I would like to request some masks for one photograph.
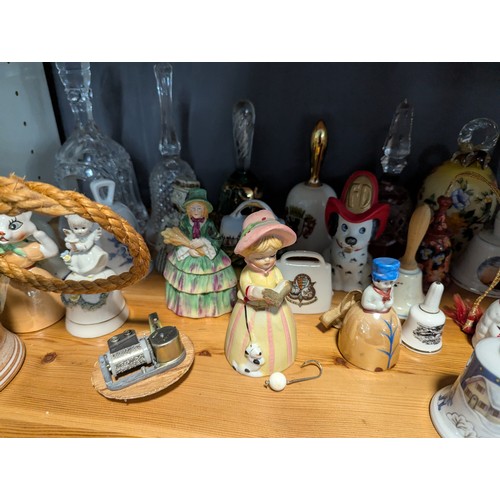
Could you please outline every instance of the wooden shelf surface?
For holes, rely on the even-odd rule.
[[[224,341],[229,314],[216,318],[193,319],[178,317],[165,306],[164,278],[155,273],[123,291],[130,310],[129,320],[117,332],[133,327],[139,333],[148,331],[148,314],[157,312],[163,325],[174,325],[193,342],[195,352],[193,366],[181,380],[159,393],[139,400],[123,401],[106,399],[93,388],[90,378],[99,355],[107,352],[107,340],[113,333],[94,339],[75,338],[65,330],[64,320],[42,331],[19,335],[26,347],[26,359],[18,375],[0,394],[0,436],[5,437],[298,437],[438,437],[429,415],[429,402],[436,391],[454,382],[463,369],[472,352],[471,340],[448,317],[444,330],[442,351],[432,355],[415,354],[403,346],[396,368],[375,374],[345,363],[336,346],[337,330],[324,330],[319,321],[319,315],[295,315],[298,334],[298,355],[295,364],[285,372],[288,379],[317,374],[315,366],[299,368],[305,360],[315,359],[323,365],[323,375],[317,379],[288,386],[278,394],[264,386],[264,378],[249,378],[235,373],[224,357]],[[452,285],[445,292],[441,305],[451,305],[453,292],[474,300],[476,296]],[[336,291],[332,304],[338,303],[344,294]],[[486,298],[481,304],[484,309],[493,299]]]

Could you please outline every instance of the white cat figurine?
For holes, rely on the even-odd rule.
[[[7,262],[34,273],[47,277],[53,277],[49,272],[36,266],[37,262],[56,256],[59,252],[57,244],[43,231],[38,229],[36,225],[31,221],[32,212],[28,211],[15,216],[0,214],[0,253]],[[6,328],[15,333],[21,333],[41,330],[59,321],[64,315],[64,308],[58,294],[36,290],[26,284],[11,280],[7,294],[6,303],[1,318],[2,323]]]

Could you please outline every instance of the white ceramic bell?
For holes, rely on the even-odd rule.
[[[104,205],[108,206],[117,214],[122,217],[137,231],[138,227],[137,220],[132,211],[124,204],[114,200],[115,186],[115,181],[108,179],[95,179],[90,183],[90,187],[94,200]],[[110,232],[104,231],[100,239],[99,244],[108,254],[108,267],[113,270],[118,274],[129,271],[132,265],[132,258],[129,253],[127,247],[121,243]]]
[[[500,265],[500,211],[496,214],[493,231],[484,229],[475,236],[470,242],[462,254],[460,254],[452,265],[451,270],[451,277],[460,287],[477,294],[481,294],[486,291],[495,277]],[[495,288],[488,293],[489,296],[499,298],[500,296],[500,290]]]
[[[61,299],[66,308],[65,326],[68,332],[76,337],[92,338],[107,334],[117,329],[127,320],[129,311],[124,298],[120,289],[109,292],[97,292],[86,294],[74,294],[62,293]],[[97,243],[101,236],[102,231],[100,227],[78,215],[74,214],[66,216],[70,229],[65,230],[65,243],[68,250],[62,253],[61,257],[71,272],[65,279],[75,281],[93,281],[107,278],[118,273],[107,267],[108,255]]]
[[[400,260],[399,278],[394,288],[394,308],[400,318],[407,318],[411,307],[423,303],[425,296],[423,290],[423,275],[422,271],[418,266],[415,256],[419,246],[429,226],[432,216],[432,210],[428,204],[422,204],[414,210],[409,222],[406,248],[405,253]]]
[[[491,337],[500,337],[500,300],[497,299],[489,305],[479,320],[475,328],[475,331],[471,341],[474,348],[475,348],[478,342],[484,338]]]
[[[412,305],[408,317],[402,327],[401,341],[409,349],[417,352],[430,354],[440,351],[442,347],[442,333],[446,319],[446,317],[439,307],[444,289],[444,285],[438,281],[431,284],[423,303]]]
[[[480,341],[469,359],[463,371],[453,384],[440,389],[433,397],[430,404],[430,414],[432,422],[441,437],[448,438],[500,438],[500,338],[486,338]]]
[[[311,139],[311,176],[309,181],[301,183],[292,188],[286,199],[286,213],[285,220],[287,225],[292,228],[297,235],[297,240],[290,250],[306,250],[321,253],[330,246],[331,238],[328,232],[325,220],[325,211],[327,202],[330,197],[337,197],[335,191],[328,185],[319,181],[319,173],[327,143],[327,130],[325,124],[321,119],[314,128]]]
[[[84,338],[92,338],[102,336],[114,331],[123,325],[128,318],[129,310],[122,293],[120,289],[105,293],[83,294],[62,294],[62,300],[66,307],[65,327],[68,332],[74,336]],[[72,273],[65,279],[70,280],[80,280],[85,279],[89,280],[100,279],[105,279],[112,275],[115,275],[114,271],[107,269],[97,274],[90,278]]]

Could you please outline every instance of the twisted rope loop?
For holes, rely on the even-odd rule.
[[[12,173],[9,177],[0,177],[0,213],[8,215],[16,215],[28,211],[34,211],[45,215],[58,216],[77,214],[90,221],[97,223],[103,229],[114,235],[116,239],[127,247],[133,262],[129,271],[103,279],[77,281],[73,280],[62,280],[55,277],[47,278],[10,264],[0,254],[0,273],[14,280],[28,284],[39,290],[73,294],[87,294],[108,292],[126,287],[142,279],[148,272],[151,259],[149,251],[143,238],[126,220],[118,215],[109,207],[93,201],[82,194],[74,191],[65,191],[46,183],[26,181]]]

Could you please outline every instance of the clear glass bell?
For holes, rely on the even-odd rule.
[[[149,182],[151,201],[151,214],[146,229],[146,241],[154,258],[161,250],[164,245],[160,233],[167,227],[177,227],[182,215],[182,207],[188,191],[192,188],[201,186],[193,169],[188,163],[180,157],[181,145],[176,134],[173,116],[173,95],[172,91],[173,77],[173,70],[171,65],[167,63],[159,63],[154,66],[158,95],[160,104],[161,132],[159,147],[161,158],[151,171]]]
[[[57,62],[56,66],[75,120],[74,130],[64,143],[56,154],[55,175],[56,184],[62,189],[69,190],[75,190],[93,199],[89,184],[96,179],[110,179],[116,183],[115,199],[124,204],[132,211],[137,220],[140,233],[144,231],[148,216],[146,209],[141,199],[133,166],[130,156],[123,146],[101,132],[94,121],[92,109],[92,96],[90,63],[63,63]]]

